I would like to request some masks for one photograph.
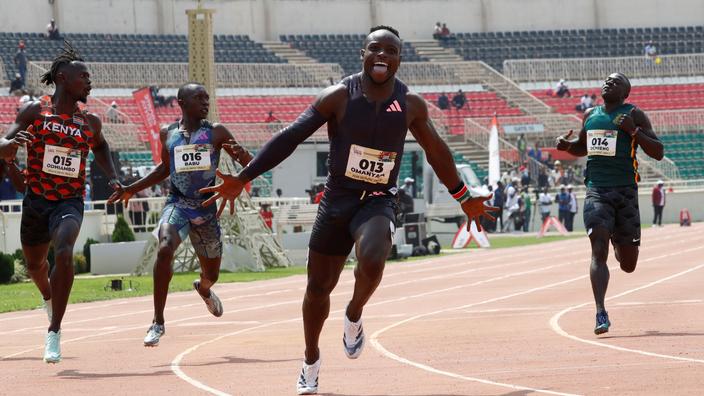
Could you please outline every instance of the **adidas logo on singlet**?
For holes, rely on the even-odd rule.
[[[394,100],[390,106],[386,109],[386,112],[402,112],[402,110],[397,100]]]

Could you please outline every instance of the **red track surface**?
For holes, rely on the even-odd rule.
[[[322,366],[320,377],[321,395],[521,395],[546,393],[561,394],[702,394],[704,387],[704,319],[701,286],[704,282],[704,225],[698,224],[690,228],[669,227],[644,230],[639,267],[633,275],[620,272],[613,258],[607,306],[613,324],[610,332],[600,337],[593,335],[594,311],[588,276],[589,247],[587,238],[521,248],[477,251],[416,262],[389,265],[382,285],[365,310],[366,350],[357,361],[346,360],[341,347],[342,329],[341,313],[352,293],[352,271],[345,271],[332,299],[332,312],[321,338]],[[298,276],[273,281],[215,286],[226,308],[223,318],[210,317],[196,293],[174,293],[167,304],[167,332],[158,348],[145,349],[141,342],[152,316],[150,297],[71,305],[65,319],[62,341],[64,361],[54,366],[41,362],[46,316],[41,310],[0,315],[0,371],[3,375],[0,394],[83,394],[180,395],[185,394],[294,395],[303,349],[300,305],[306,277]]]

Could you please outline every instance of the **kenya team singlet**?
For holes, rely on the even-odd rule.
[[[85,187],[85,169],[87,156],[93,145],[93,131],[91,131],[85,111],[77,110],[73,115],[56,114],[50,95],[40,98],[41,108],[41,117],[34,122],[28,129],[34,136],[32,143],[28,148],[27,167],[27,184],[33,193],[53,201],[71,198],[82,198]]]

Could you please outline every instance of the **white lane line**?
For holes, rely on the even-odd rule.
[[[552,391],[525,387],[517,388],[510,384],[496,383],[487,380],[471,377],[462,376],[459,374],[441,370],[432,367],[421,363],[415,362],[397,355],[389,351],[379,342],[378,337],[385,332],[393,328],[420,318],[459,309],[461,310],[478,305],[494,302],[526,294],[564,284],[586,278],[589,274],[555,283],[507,295],[457,307],[453,307],[417,315],[392,324],[373,333],[370,339],[372,346],[385,356],[392,359],[430,372],[455,378],[484,383],[488,383],[513,389],[529,390],[537,392],[556,394]],[[650,261],[675,255],[684,253],[695,250],[702,249],[701,247],[685,250],[675,253],[654,257],[645,261]],[[587,304],[581,304],[572,308],[582,307]],[[691,270],[686,271],[691,273]]]
[[[185,356],[195,351],[202,346],[207,345],[227,337],[232,336],[253,330],[280,324],[300,321],[300,317],[295,317],[290,319],[268,323],[262,325],[240,330],[217,337],[213,339],[202,342],[191,347],[181,353],[172,361],[171,368],[176,375],[188,383],[202,390],[218,395],[226,395],[228,394],[211,387],[187,375],[180,367],[180,363]],[[557,265],[552,265],[540,268],[536,268],[526,271],[517,272],[475,282],[471,284],[466,284],[428,292],[381,301],[369,304],[366,307],[388,304],[388,303],[423,297],[431,294],[442,293],[464,287],[464,288],[521,275],[547,270],[562,265],[568,265],[568,263]],[[518,293],[503,297],[501,297],[474,304],[469,304],[462,307],[468,307],[511,297],[525,293]],[[584,278],[586,276],[581,276],[578,278],[572,279],[545,286],[546,288]],[[341,313],[345,310],[340,308],[340,310],[332,311],[329,315]],[[512,389],[534,390],[531,388],[519,388]],[[553,393],[551,394],[570,395],[565,393]],[[540,289],[532,289],[526,293],[539,290]]]
[[[591,345],[607,348],[623,352],[628,352],[653,357],[682,361],[698,363],[704,363],[704,359],[697,359],[651,352],[635,349],[617,346],[597,341],[581,338],[568,333],[559,325],[559,321],[562,316],[571,311],[585,306],[593,302],[585,303],[566,308],[554,315],[549,322],[551,329],[560,335],[573,340]],[[631,294],[636,292],[662,283],[698,270],[704,267],[704,263],[674,274],[612,296],[606,299],[607,301]],[[662,258],[702,249],[704,247],[696,247],[679,252],[661,256],[657,258]]]

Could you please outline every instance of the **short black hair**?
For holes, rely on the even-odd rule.
[[[40,81],[46,85],[55,84],[57,74],[63,65],[68,65],[75,61],[84,61],[72,45],[68,41],[64,39],[64,46],[59,54],[54,59],[49,70],[42,75]]]
[[[177,99],[179,100],[183,100],[188,87],[193,85],[198,86],[202,86],[204,85],[198,82],[188,82],[179,87],[177,94]]]
[[[386,25],[379,25],[372,27],[369,32],[369,34],[379,30],[386,30],[390,32],[400,39],[400,36],[398,30],[390,26]]]

